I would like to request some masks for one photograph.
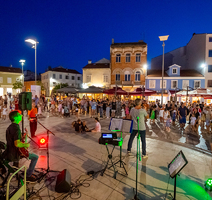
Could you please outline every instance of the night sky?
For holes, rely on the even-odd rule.
[[[199,1],[195,0],[180,0],[176,1],[168,0],[138,0],[140,1],[128,0],[65,0],[38,0],[34,1],[30,0],[0,0],[0,66],[5,66],[22,67],[18,60],[23,59],[27,60],[23,68],[34,71],[34,49],[31,48],[32,45],[23,40],[30,38],[38,39],[39,43],[37,47],[37,72],[43,73],[48,66],[55,67],[60,65],[66,68],[75,69],[82,73],[82,69],[90,58],[94,63],[104,57],[110,59],[110,46],[112,38],[117,42],[136,42],[143,39],[148,45],[148,51],[147,58],[149,67],[151,58],[162,54],[162,44],[159,40],[158,36],[163,35],[170,35],[165,47],[165,52],[175,49],[188,43],[191,38],[193,33],[212,33],[212,0],[206,0]]]

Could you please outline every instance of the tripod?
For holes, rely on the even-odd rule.
[[[59,172],[57,171],[50,170],[49,161],[50,160],[49,155],[49,144],[48,146],[49,139],[49,135],[50,133],[55,136],[56,135],[52,132],[42,124],[38,121],[37,121],[42,127],[46,129],[47,133],[47,142],[46,146],[47,152],[47,169],[45,169],[46,172],[39,178],[38,182],[39,182],[50,172]]]
[[[138,162],[141,161],[141,157],[140,146],[140,138],[139,123],[139,117],[137,117],[138,131],[137,141],[137,145],[136,160],[136,184],[135,193],[134,200],[139,200],[138,195],[137,189],[138,179]]]
[[[128,175],[128,174],[124,165],[126,165],[126,164],[122,159],[122,145],[121,143],[120,150],[120,159],[116,162],[113,164],[115,165],[119,163],[120,163],[120,168],[122,168],[123,167],[125,171],[126,175]],[[121,137],[123,143],[122,133],[121,131]],[[118,132],[120,130],[111,130],[114,131]],[[109,168],[110,169],[112,166],[109,167]]]

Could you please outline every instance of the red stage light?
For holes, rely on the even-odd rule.
[[[40,144],[42,144],[42,145],[46,143],[46,139],[45,138],[41,138],[40,140]]]

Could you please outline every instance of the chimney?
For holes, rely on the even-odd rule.
[[[91,64],[92,62],[92,60],[88,60],[88,64]]]
[[[112,44],[114,44],[114,38],[112,38]]]

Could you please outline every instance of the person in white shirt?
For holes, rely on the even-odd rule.
[[[99,120],[100,119],[96,118],[95,119],[96,124],[94,129],[90,131],[93,132],[101,132],[101,123],[100,125]]]
[[[197,130],[196,129],[195,127],[196,119],[195,114],[193,112],[191,119],[192,132],[193,131]]]

